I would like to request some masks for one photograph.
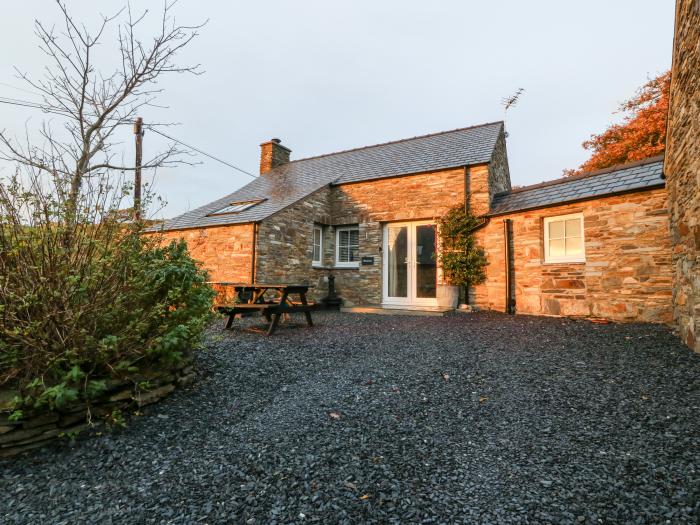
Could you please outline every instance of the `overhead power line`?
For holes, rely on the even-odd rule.
[[[0,82],[0,85],[19,91],[20,91],[37,96],[41,97],[42,95],[41,94],[31,90],[23,88],[18,87],[4,82]]]
[[[188,144],[165,133],[149,126],[148,129],[164,137],[201,154],[223,164],[228,166],[253,178],[257,178],[257,176],[241,168],[230,163],[205,152],[200,149]]]
[[[70,112],[56,108],[52,108],[35,102],[21,100],[4,97],[0,97],[0,103],[42,110],[42,111],[47,113],[51,113],[63,116],[70,116]]]
[[[235,165],[223,160],[196,147],[186,143],[153,127],[153,125],[147,125],[148,129],[160,135],[200,154],[214,160],[253,178],[257,178],[257,176]],[[38,103],[24,100],[4,97],[0,97],[0,104],[4,104],[30,108],[40,110],[46,113],[50,113],[66,117],[74,116],[70,112]]]

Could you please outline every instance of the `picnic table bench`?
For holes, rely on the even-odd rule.
[[[304,313],[308,326],[313,326],[311,312],[316,305],[308,302],[306,295],[311,285],[289,284],[265,284],[255,283],[251,284],[223,282],[209,282],[208,284],[233,290],[235,296],[231,298],[224,295],[225,299],[222,304],[215,305],[215,309],[221,313],[229,316],[226,325],[227,329],[231,328],[236,315],[254,312],[260,312],[265,318],[269,324],[266,331],[267,335],[272,335],[277,328],[282,317],[294,313]],[[273,298],[266,297],[271,290],[277,296]],[[291,296],[297,296],[298,300],[293,300]]]

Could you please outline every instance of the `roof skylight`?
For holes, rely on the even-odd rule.
[[[266,199],[260,199],[260,200],[233,202],[220,209],[209,213],[208,215],[219,215],[234,214],[239,213],[248,209],[260,203]]]

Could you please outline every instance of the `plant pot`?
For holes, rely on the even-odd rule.
[[[438,285],[437,290],[437,305],[440,307],[451,308],[455,308],[458,306],[459,298],[459,287],[450,285]]]

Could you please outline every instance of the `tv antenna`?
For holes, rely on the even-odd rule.
[[[518,88],[514,94],[509,97],[505,97],[501,99],[501,104],[504,108],[504,125],[506,120],[508,110],[513,107],[517,104],[521,95],[525,90],[524,88]]]

